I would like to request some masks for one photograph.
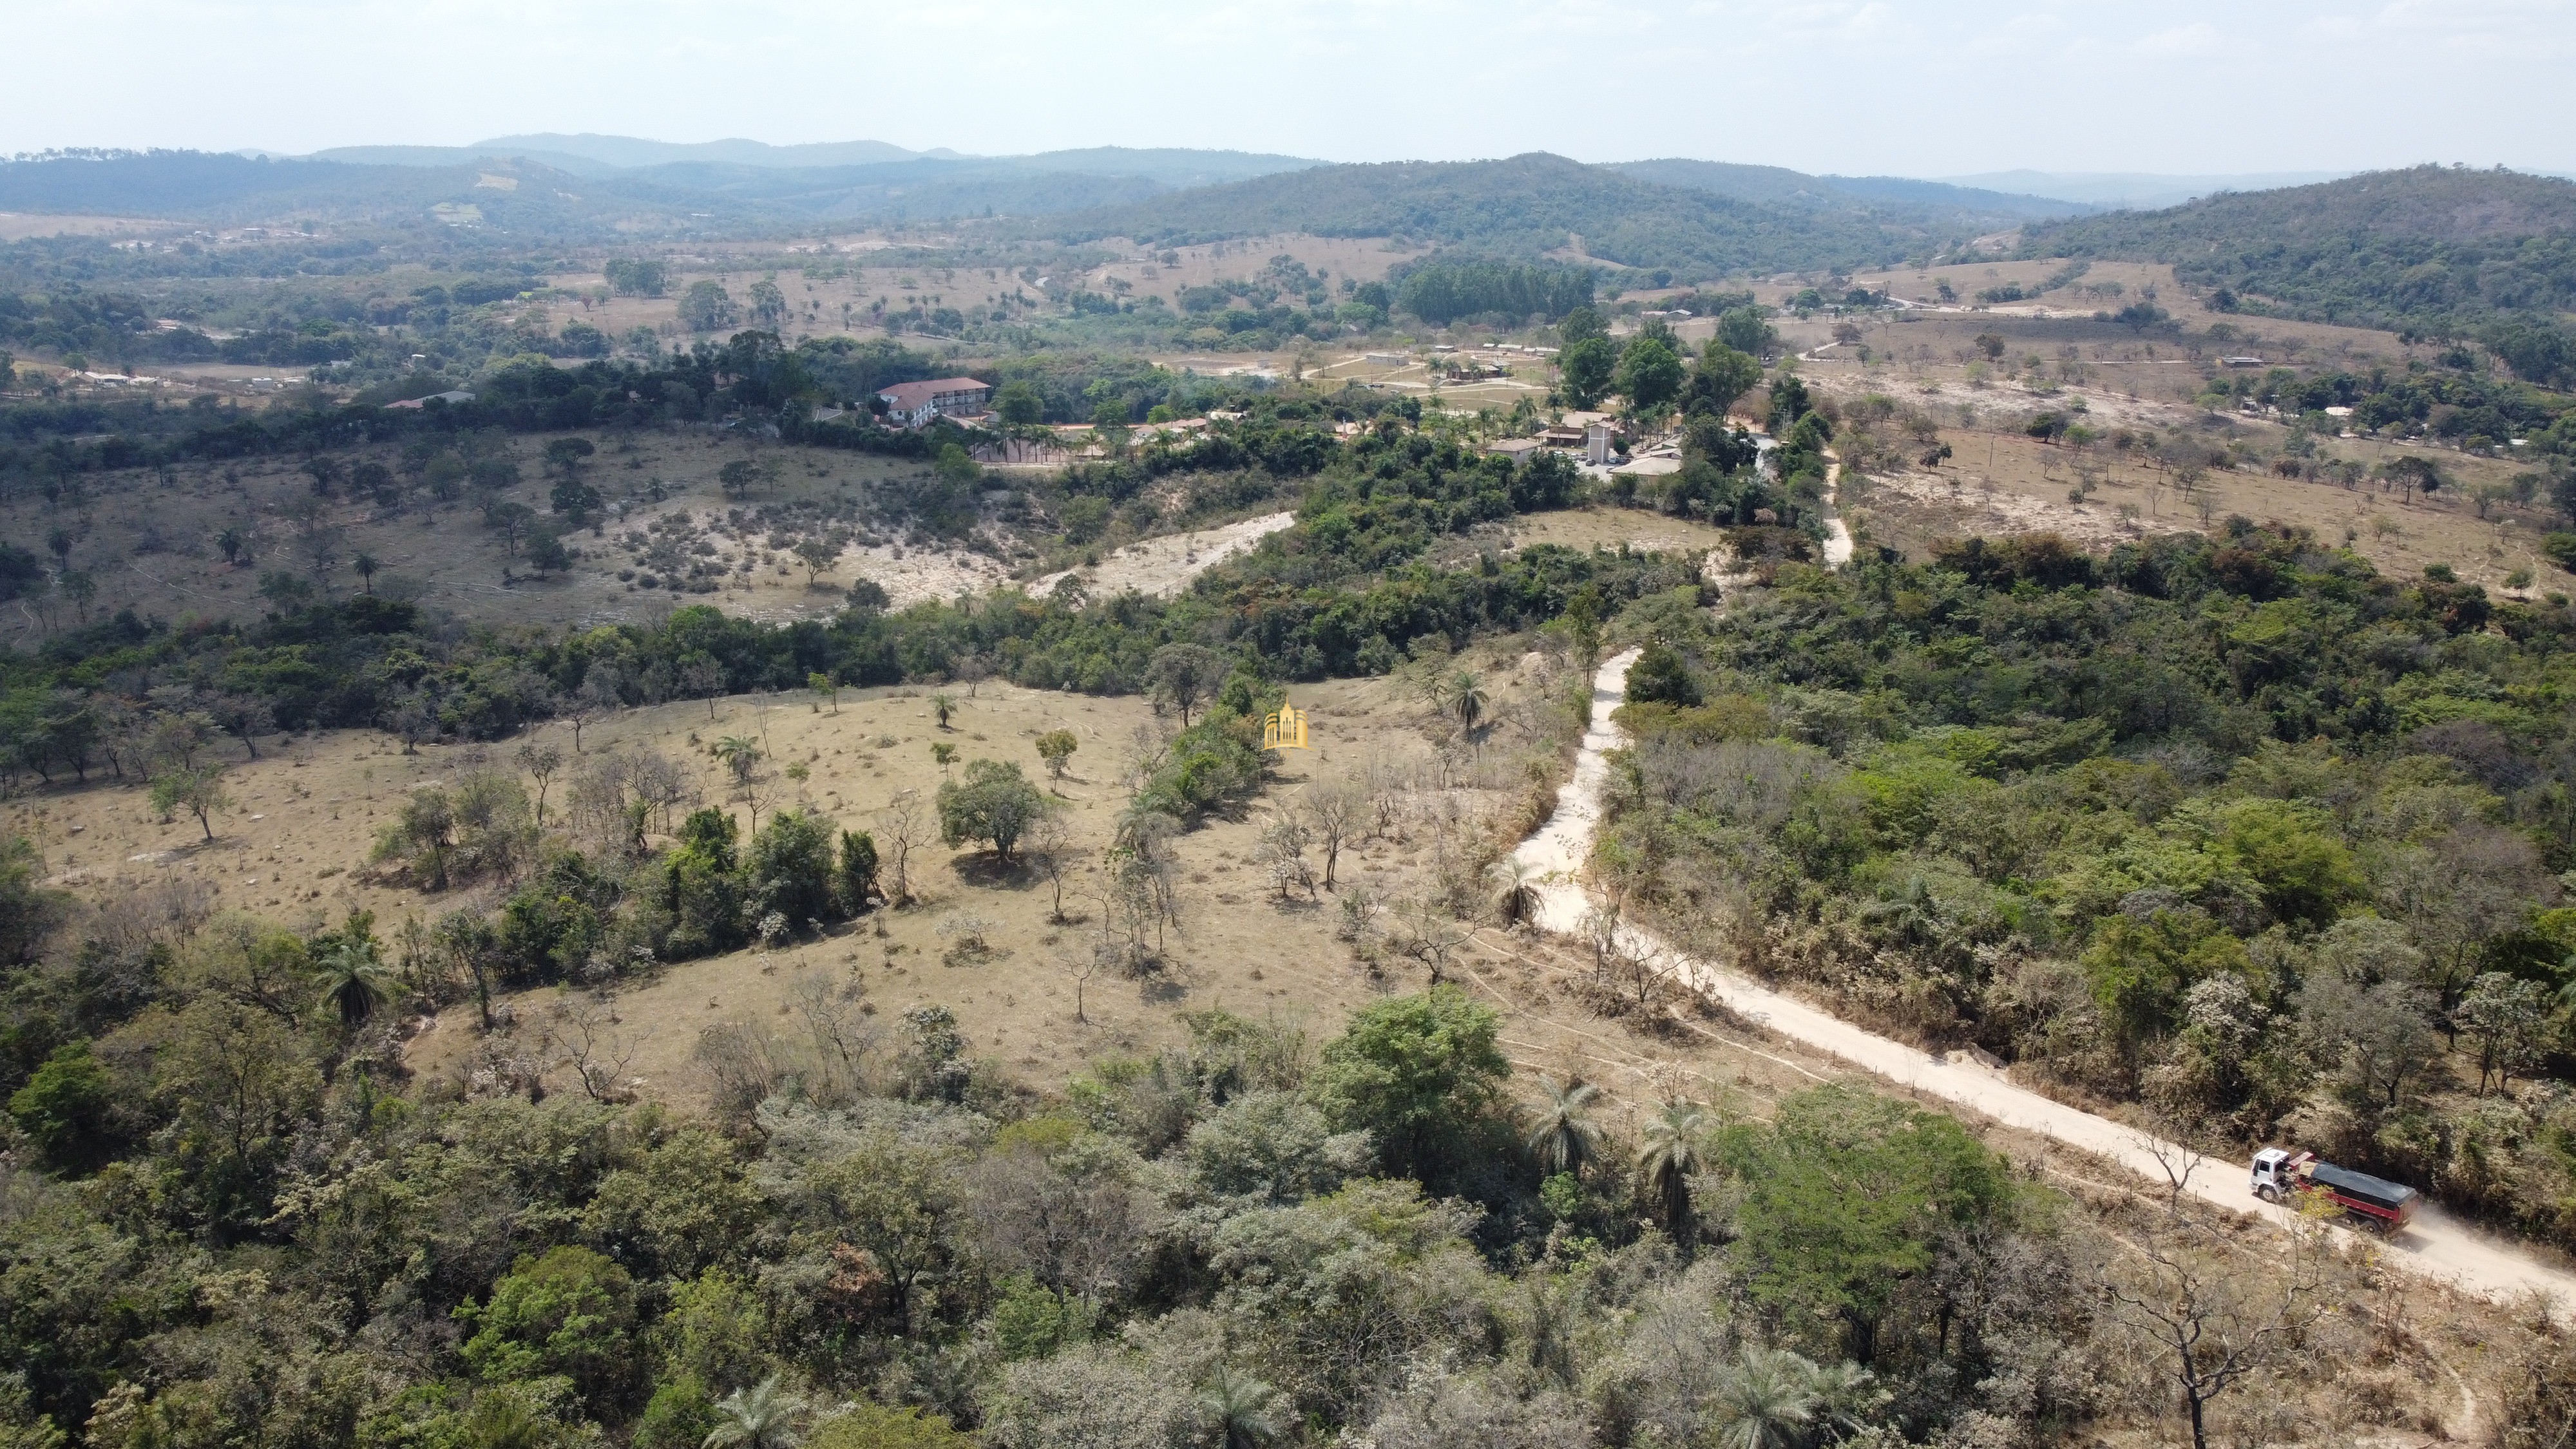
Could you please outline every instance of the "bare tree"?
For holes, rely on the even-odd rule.
[[[1050,884],[1053,897],[1049,920],[1051,924],[1064,924],[1063,900],[1067,873],[1072,867],[1075,855],[1070,826],[1061,811],[1050,810],[1039,813],[1023,830],[1017,846],[1022,859],[1044,876]]]
[[[551,746],[523,743],[515,753],[516,764],[538,784],[535,806],[537,823],[543,824],[548,789],[552,778],[562,766],[563,757],[560,751]]]
[[[1316,883],[1305,854],[1313,833],[1292,807],[1281,807],[1263,830],[1255,856],[1267,869],[1271,885],[1283,903],[1290,900],[1294,892],[1302,888],[1311,902],[1316,896]]]
[[[582,750],[582,733],[587,722],[613,713],[622,706],[622,699],[615,684],[602,676],[604,671],[595,668],[586,675],[581,687],[558,699],[556,713],[574,727],[576,754]]]
[[[1068,942],[1059,948],[1057,958],[1059,967],[1072,980],[1076,990],[1076,1022],[1088,1024],[1085,1006],[1085,989],[1089,980],[1111,963],[1112,953],[1107,947],[1077,940]]]
[[[888,804],[875,813],[880,835],[885,844],[893,878],[887,904],[899,907],[910,902],[908,863],[910,852],[929,838],[932,830],[932,818],[918,791],[908,789],[898,793]]]
[[[682,691],[689,696],[704,698],[707,702],[710,720],[715,719],[715,702],[724,691],[725,677],[722,667],[711,659],[702,658],[683,665],[679,672],[678,682]]]
[[[700,796],[694,773],[669,757],[654,751],[646,751],[630,757],[624,772],[627,785],[656,818],[663,834],[671,834],[674,814],[684,805],[693,805]]]
[[[630,1037],[618,1029],[620,1023],[614,997],[574,996],[556,1004],[548,1029],[551,1042],[565,1054],[557,1064],[573,1066],[586,1094],[595,1102],[609,1104],[631,1101],[635,1095],[630,1084],[630,1065],[651,1033]]]
[[[2326,1310],[2322,1279],[2324,1230],[2306,1217],[2293,1222],[2287,1260],[2264,1265],[2246,1264],[2217,1226],[2187,1216],[2158,1233],[2146,1234],[2104,1272],[2101,1287],[2113,1318],[2156,1354],[2160,1372],[2180,1392],[2195,1449],[2207,1449],[2209,1406],[2237,1385],[2277,1364],[2322,1318]]]
[[[1310,787],[1304,794],[1305,816],[1312,824],[1315,843],[1323,857],[1323,888],[1335,888],[1339,853],[1359,830],[1367,812],[1365,793],[1353,780],[1341,779]]]
[[[1395,911],[1398,929],[1395,945],[1399,952],[1422,963],[1427,968],[1430,986],[1440,985],[1456,953],[1469,937],[1466,929],[1438,904],[1420,900],[1400,901]]]
[[[799,978],[790,989],[790,1004],[806,1024],[823,1080],[818,1084],[827,1102],[849,1102],[866,1094],[868,1065],[884,1036],[864,1008],[856,978],[837,986],[822,972],[811,972]]]

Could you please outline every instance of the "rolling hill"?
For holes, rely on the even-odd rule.
[[[1296,230],[1331,236],[1400,236],[1516,256],[1579,254],[1635,268],[1666,268],[1690,278],[1890,261],[1967,232],[1913,217],[1893,221],[1861,206],[1818,206],[1743,199],[1703,188],[1668,185],[1542,152],[1500,160],[1324,166],[1171,193],[1138,204],[1079,213],[1045,225],[1044,233],[1072,241],[1124,236],[1146,244],[1173,245]]]
[[[1611,164],[1609,168],[1656,184],[1706,191],[1751,202],[1831,209],[1882,211],[1894,219],[1921,224],[1950,224],[1983,228],[2033,219],[2082,214],[2092,209],[2080,203],[1903,178],[1816,176],[1784,168],[1677,158]]]
[[[2223,194],[2161,211],[2114,213],[2035,226],[2025,237],[2029,255],[2107,257],[2169,262],[2186,283],[2227,291],[2247,304],[2320,320],[2391,326],[2503,313],[2543,316],[2576,307],[2576,183],[2507,171],[2423,166],[2280,190]]]

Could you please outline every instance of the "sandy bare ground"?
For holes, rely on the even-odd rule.
[[[2139,537],[2140,530],[2125,524],[2111,509],[2099,507],[2085,508],[2034,497],[2004,488],[1981,488],[1964,479],[1908,470],[1870,479],[1872,502],[1881,508],[1901,503],[1925,506],[1955,515],[1954,531],[1992,536],[2046,531],[2059,533],[2083,545],[2105,547]]]
[[[1031,588],[1032,594],[1049,594],[1062,580],[1080,573],[1094,598],[1132,591],[1163,598],[1177,594],[1200,573],[1223,560],[1252,548],[1263,538],[1287,528],[1295,522],[1295,513],[1282,511],[1215,528],[1163,536],[1125,546],[1105,557],[1096,568],[1060,571],[1040,578]]]
[[[2005,1126],[2036,1133],[2116,1163],[2163,1188],[2170,1168],[2184,1173],[2186,1190],[2199,1199],[2230,1210],[2283,1221],[2285,1212],[2254,1197],[2246,1171],[2236,1164],[2203,1159],[2132,1127],[2061,1104],[1969,1058],[1932,1054],[1871,1033],[1797,998],[1682,953],[1651,931],[1630,924],[1621,928],[1629,949],[1645,953],[1736,1014],[1904,1087],[1973,1110]],[[1514,856],[1541,873],[1539,926],[1551,932],[1577,935],[1591,902],[1579,878],[1600,819],[1600,791],[1609,771],[1604,754],[1627,743],[1610,715],[1623,701],[1627,674],[1638,653],[1634,649],[1606,661],[1595,675],[1591,721],[1572,778],[1555,814]],[[2534,1291],[2551,1295],[2561,1306],[2576,1302],[2576,1277],[2425,1203],[2406,1230],[2375,1240],[2385,1262],[2481,1297],[2496,1299]]]

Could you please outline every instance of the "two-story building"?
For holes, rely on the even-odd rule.
[[[879,391],[876,396],[887,404],[889,420],[906,427],[919,428],[939,416],[951,417],[981,414],[992,391],[991,386],[971,377],[954,377],[897,384]]]

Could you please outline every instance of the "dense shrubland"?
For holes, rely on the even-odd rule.
[[[2568,1030],[2576,947],[2560,873],[2576,862],[2576,791],[2561,705],[2576,617],[2564,603],[2495,602],[2471,584],[2381,577],[2355,555],[2235,519],[2214,538],[2167,535],[2091,559],[2050,536],[1957,543],[1920,566],[1874,561],[1836,575],[1786,566],[1722,617],[1657,612],[1626,712],[1639,741],[1625,759],[1602,862],[1627,899],[1751,970],[1810,984],[1862,1018],[1930,1043],[1985,1046],[2079,1096],[2137,1102],[2178,1129],[2234,1145],[2284,1135],[2561,1241],[2576,1234]]]

